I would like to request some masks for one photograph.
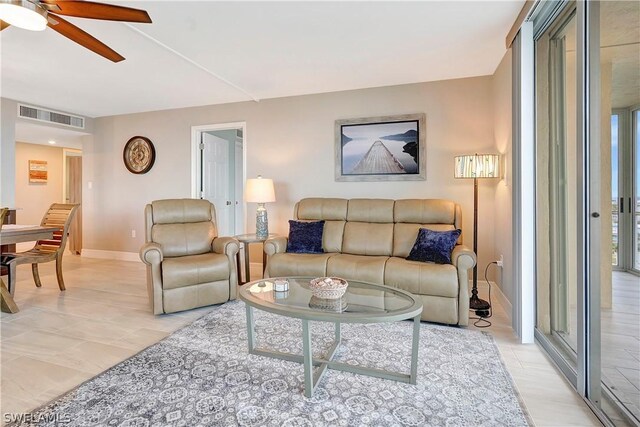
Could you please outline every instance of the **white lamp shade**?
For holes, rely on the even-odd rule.
[[[266,179],[259,176],[257,179],[247,179],[245,191],[245,200],[248,202],[262,203],[275,202],[275,193],[272,179]]]
[[[0,3],[0,19],[5,22],[17,27],[33,31],[43,31],[47,26],[46,12],[38,6],[28,1],[22,0],[2,0]]]
[[[472,155],[455,156],[455,178],[497,178],[500,176],[499,155],[493,154],[476,154]]]

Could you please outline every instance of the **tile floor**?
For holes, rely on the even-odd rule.
[[[16,301],[22,311],[14,315],[2,313],[0,323],[0,354],[1,376],[0,409],[2,413],[20,413],[34,409],[163,338],[175,330],[208,312],[212,308],[205,308],[182,313],[155,317],[149,312],[146,294],[145,269],[141,263],[91,259],[68,255],[65,259],[64,273],[68,291],[62,293],[58,290],[52,262],[41,266],[42,288],[38,289],[33,285],[29,266],[19,266]],[[493,326],[487,329],[496,339],[505,362],[532,418],[537,426],[596,426],[601,424],[536,345],[520,345],[514,336],[505,313],[498,305],[492,318]],[[261,272],[255,269],[253,278]]]

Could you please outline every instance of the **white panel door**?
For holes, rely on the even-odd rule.
[[[235,234],[237,235],[246,233],[245,232],[243,205],[243,161],[243,144],[241,140],[235,142],[235,192]]]
[[[218,236],[231,236],[235,234],[235,208],[231,196],[229,150],[229,141],[206,133],[202,133],[202,190],[203,198],[212,202],[216,208],[218,232]]]

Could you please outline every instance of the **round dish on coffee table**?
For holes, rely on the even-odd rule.
[[[249,353],[264,356],[304,363],[305,396],[312,397],[314,389],[321,380],[327,368],[404,382],[416,385],[420,322],[423,305],[420,299],[408,292],[391,287],[349,280],[349,285],[341,300],[327,300],[327,304],[319,303],[312,293],[309,284],[313,278],[291,277],[293,278],[270,278],[247,283],[240,288],[238,296],[246,305],[246,310]],[[345,323],[376,323],[414,319],[410,375],[378,369],[356,366],[332,360],[340,341],[340,324]],[[255,346],[255,327],[253,315],[253,308],[288,317],[302,319],[303,355],[290,354]],[[335,323],[335,341],[324,358],[312,358],[311,336],[309,321],[326,321]],[[285,279],[289,281],[289,290],[285,292],[276,292],[273,285],[275,279]],[[313,366],[318,366],[318,370],[313,375]]]

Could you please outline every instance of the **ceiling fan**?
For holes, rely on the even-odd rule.
[[[34,31],[42,31],[48,26],[62,35],[104,57],[114,62],[120,62],[125,58],[103,43],[83,30],[60,17],[60,15],[94,19],[117,21],[145,23],[152,23],[151,19],[146,11],[132,8],[88,1],[74,0],[0,0],[0,32],[11,25]]]

